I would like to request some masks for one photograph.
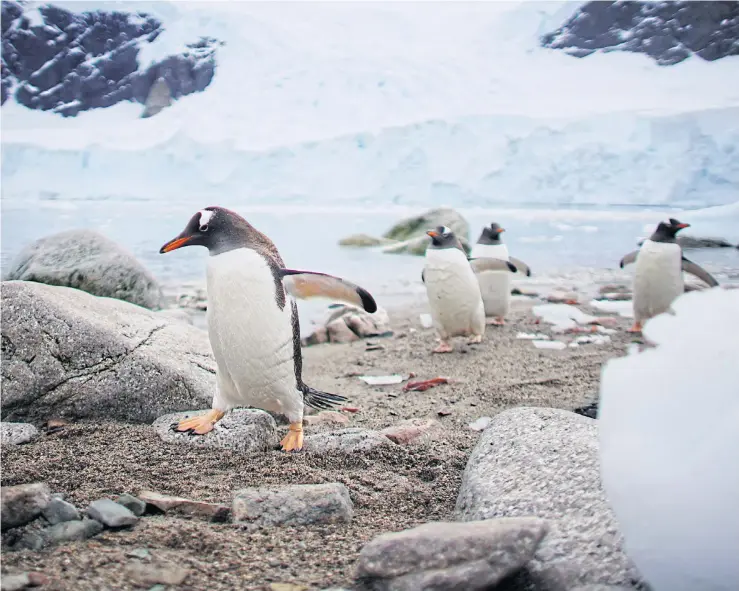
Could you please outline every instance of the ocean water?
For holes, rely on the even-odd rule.
[[[522,283],[567,286],[611,280],[628,274],[618,269],[618,262],[624,254],[636,248],[638,239],[648,234],[650,226],[667,216],[667,211],[643,207],[578,207],[513,209],[509,206],[496,209],[458,209],[470,223],[472,241],[476,240],[482,226],[496,220],[507,230],[503,236],[512,254],[530,265],[534,276]],[[381,236],[395,222],[419,210],[396,207],[358,208],[320,208],[284,206],[251,206],[247,203],[223,202],[223,206],[235,209],[275,242],[288,267],[324,272],[347,278],[371,291],[381,306],[391,307],[424,300],[425,292],[420,277],[424,258],[414,256],[385,254],[373,249],[340,248],[337,243],[343,237],[357,233]],[[182,230],[192,214],[211,203],[197,203],[187,199],[174,203],[162,203],[150,198],[107,198],[67,201],[41,198],[32,201],[2,195],[2,272],[23,246],[46,235],[74,228],[94,228],[126,247],[156,276],[169,292],[204,283],[207,252],[204,248],[186,248],[164,255],[158,249]],[[713,272],[721,282],[739,280],[739,251],[735,249],[705,249],[689,253],[689,257]],[[325,313],[327,302],[300,302],[304,332]]]

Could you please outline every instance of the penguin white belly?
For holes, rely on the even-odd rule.
[[[635,273],[633,283],[633,305],[636,322],[642,322],[657,315],[668,311],[672,303],[684,290],[684,284],[682,276],[682,252],[678,244],[670,243],[654,242],[650,240],[645,240],[639,252],[635,264]]]
[[[510,309],[511,273],[506,271],[485,271],[477,275],[486,316],[491,317],[502,317],[507,315]],[[487,244],[475,244],[471,253],[472,258],[492,258],[509,261],[508,247],[504,244],[491,245]]]
[[[291,419],[302,418],[302,393],[298,392],[293,355],[292,300],[287,295],[282,310],[277,304],[275,279],[266,260],[254,250],[243,248],[209,257],[207,271],[208,308],[207,313],[208,331],[219,374],[216,400],[224,410],[238,406],[251,406],[288,415]]]
[[[484,308],[477,279],[463,252],[457,249],[427,249],[424,271],[424,278],[432,317],[435,325],[443,338],[467,335],[484,335],[485,323]]]

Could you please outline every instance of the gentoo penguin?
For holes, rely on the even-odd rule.
[[[508,268],[500,271],[484,271],[477,275],[483,301],[488,324],[503,325],[510,307],[511,285],[511,276]],[[530,276],[531,272],[528,266],[521,261],[509,256],[507,246],[502,240],[502,234],[505,230],[498,224],[494,222],[488,227],[484,227],[478,240],[471,250],[471,258],[492,258],[512,262],[517,268],[519,272]]]
[[[342,279],[319,273],[287,269],[277,249],[270,239],[233,211],[220,207],[208,207],[194,214],[183,231],[159,250],[166,253],[185,246],[198,245],[208,247],[207,280],[208,305],[207,314],[208,333],[217,366],[217,387],[211,410],[203,415],[181,421],[175,429],[202,435],[209,432],[228,410],[240,406],[251,406],[286,415],[290,423],[288,435],[280,442],[284,451],[300,450],[303,445],[302,423],[304,404],[321,409],[328,408],[346,398],[312,389],[303,382],[300,334],[297,306],[293,298],[325,297],[354,304],[373,314],[377,309],[375,301],[367,291]]]
[[[426,231],[432,240],[426,251],[422,280],[426,287],[432,319],[440,337],[440,344],[433,352],[438,353],[447,353],[454,350],[448,339],[455,336],[470,336],[469,344],[482,342],[485,326],[484,306],[473,266],[468,259],[460,242],[451,230],[443,225],[435,229]],[[488,268],[501,269],[512,265],[503,261],[492,259],[480,259],[479,264]]]
[[[674,299],[684,292],[683,271],[694,275],[713,288],[719,283],[706,271],[683,256],[681,247],[677,244],[676,237],[677,232],[690,226],[671,217],[667,222],[660,222],[650,238],[644,241],[640,249],[624,256],[620,262],[620,267],[636,262],[633,283],[633,306],[635,321],[629,332],[641,332],[644,321],[669,310]]]

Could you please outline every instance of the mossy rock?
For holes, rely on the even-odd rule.
[[[389,244],[391,241],[387,239],[379,238],[365,234],[360,233],[349,236],[340,240],[338,245],[345,247],[353,247],[357,248],[374,247]]]
[[[383,238],[405,242],[418,237],[425,237],[426,230],[440,226],[446,226],[452,230],[459,239],[469,240],[469,224],[456,210],[449,208],[435,208],[420,215],[404,219],[397,223],[383,235]],[[424,246],[420,255],[426,251]]]
[[[430,238],[424,235],[413,239],[398,243],[392,244],[382,249],[384,253],[395,254],[408,254],[418,256],[424,256],[427,248],[431,241]],[[460,241],[467,255],[470,255],[471,249],[468,241],[464,238],[460,238]]]

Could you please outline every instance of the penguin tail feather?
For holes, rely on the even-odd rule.
[[[304,403],[318,410],[328,410],[333,408],[342,402],[347,401],[347,398],[339,395],[323,392],[303,384]]]

